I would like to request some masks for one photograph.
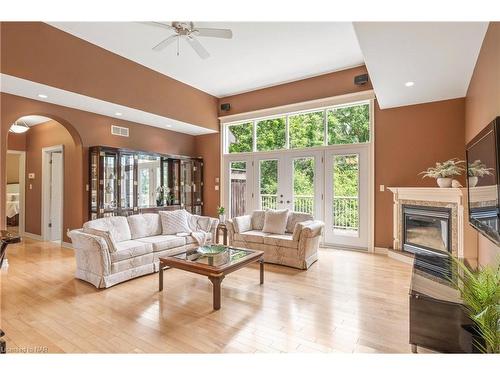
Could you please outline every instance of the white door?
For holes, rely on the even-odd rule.
[[[364,249],[368,249],[369,209],[369,145],[358,145],[354,146],[344,147],[334,151],[326,151],[325,164],[325,243],[335,245]]]
[[[224,180],[225,182],[224,191],[225,199],[226,217],[229,218],[251,214],[254,207],[253,200],[254,193],[253,190],[253,158],[246,156],[235,156],[225,160],[225,168],[224,166],[225,176]]]
[[[49,235],[51,241],[60,241],[62,233],[62,210],[63,188],[63,160],[61,152],[52,152],[50,155],[50,193],[49,216]]]
[[[265,210],[266,209],[283,209],[288,207],[287,200],[291,200],[290,191],[290,187],[285,183],[286,167],[285,169],[286,158],[282,155],[271,154],[254,158],[254,173],[255,209]]]

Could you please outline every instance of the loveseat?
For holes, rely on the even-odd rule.
[[[284,265],[300,269],[308,269],[318,258],[318,250],[324,226],[323,222],[318,220],[314,220],[311,214],[296,212],[290,212],[287,214],[285,231],[282,235],[263,231],[266,211],[262,210],[256,210],[250,215],[240,216],[227,221],[228,235],[230,245],[234,246],[264,251],[264,262]]]
[[[143,275],[159,271],[159,257],[173,255],[198,246],[198,241],[188,233],[202,231],[206,234],[206,239],[209,244],[215,238],[218,219],[190,214],[184,210],[177,210],[181,217],[186,219],[188,228],[182,233],[172,233],[166,234],[164,222],[160,215],[175,215],[176,211],[168,211],[157,213],[149,213],[132,215],[127,217],[116,216],[97,219],[86,222],[81,229],[73,230],[69,233],[75,251],[77,267],[75,277],[86,281],[99,288],[106,288],[121,282]]]

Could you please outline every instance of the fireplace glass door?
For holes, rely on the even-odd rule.
[[[419,250],[427,251],[450,252],[450,210],[447,208],[439,209],[419,208],[403,206],[404,222],[404,250],[415,252]]]

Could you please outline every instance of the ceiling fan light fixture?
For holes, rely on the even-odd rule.
[[[11,132],[17,134],[21,134],[26,132],[30,129],[28,125],[22,120],[18,120],[10,127],[9,132]]]

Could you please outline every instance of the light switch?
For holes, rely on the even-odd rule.
[[[29,190],[32,190],[32,184],[29,184]]]
[[[380,185],[380,192],[384,192],[385,190],[385,186],[384,185]]]
[[[219,185],[215,185],[215,190],[218,191],[219,189]]]
[[[219,177],[216,177],[215,179],[215,183],[218,184],[220,180],[219,181]]]
[[[90,185],[86,184],[86,189],[87,193],[89,190],[89,186]]]

